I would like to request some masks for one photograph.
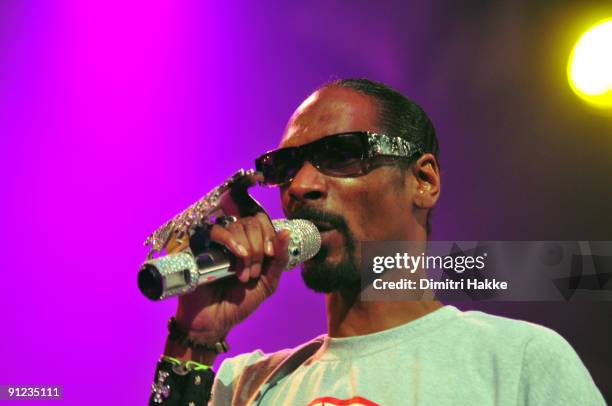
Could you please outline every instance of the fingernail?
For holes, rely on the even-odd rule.
[[[247,282],[250,278],[250,267],[245,267],[242,272],[239,279],[243,282]]]
[[[274,251],[272,242],[269,240],[267,240],[265,244],[265,247],[266,253],[268,256],[272,256],[274,255]]]
[[[250,276],[251,278],[258,277],[259,275],[260,270],[260,266],[259,264],[255,264],[251,267],[250,272]]]
[[[239,255],[242,256],[247,256],[248,254],[248,252],[245,247],[239,244],[236,244],[236,249]]]

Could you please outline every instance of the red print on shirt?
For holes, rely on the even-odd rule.
[[[321,397],[314,400],[306,406],[333,406],[331,405],[340,406],[381,406],[376,403],[362,397],[357,396],[349,399],[344,400],[333,397]]]

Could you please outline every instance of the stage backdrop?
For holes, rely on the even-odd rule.
[[[441,142],[442,196],[433,218],[433,240],[611,240],[612,122],[580,102],[571,92],[565,80],[566,59],[579,33],[597,20],[612,15],[610,3],[551,1],[539,6],[523,1],[406,2],[326,1],[296,2],[252,1],[7,1],[0,3],[0,146],[2,289],[0,304],[2,319],[0,384],[64,385],[65,405],[137,405],[146,403],[156,361],[163,349],[166,321],[175,311],[176,302],[149,303],[137,290],[136,273],[147,252],[141,244],[148,233],[238,169],[252,167],[255,156],[276,146],[289,115],[305,96],[323,82],[342,77],[366,77],[391,84],[424,106],[434,121]],[[508,304],[458,304],[463,308],[478,308],[547,325],[562,333],[575,347],[607,398],[612,399],[612,304],[512,303]],[[233,355],[259,348],[268,351],[290,347],[325,331],[323,298],[304,289],[298,270],[285,275],[276,295],[229,336]],[[277,190],[255,192],[274,217],[281,217]]]

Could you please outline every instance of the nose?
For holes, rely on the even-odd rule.
[[[294,178],[286,188],[285,192],[291,200],[304,203],[308,201],[312,202],[312,201],[321,199],[325,197],[327,193],[327,187],[324,175],[315,168],[310,162],[306,161]]]

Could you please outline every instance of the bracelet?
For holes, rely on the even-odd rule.
[[[183,364],[178,359],[168,356],[162,356],[157,365],[154,381],[151,388],[151,396],[149,401],[149,405],[154,406],[162,404],[165,406],[178,406],[191,405],[202,406],[206,405],[211,396],[211,391],[215,375],[211,367],[194,361],[189,361]]]
[[[186,332],[181,331],[175,318],[171,317],[168,322],[169,340],[174,341],[178,341],[182,345],[197,350],[213,352],[217,354],[221,353],[225,353],[229,351],[229,346],[225,340],[218,341],[212,346],[204,342],[199,342],[188,336]]]

